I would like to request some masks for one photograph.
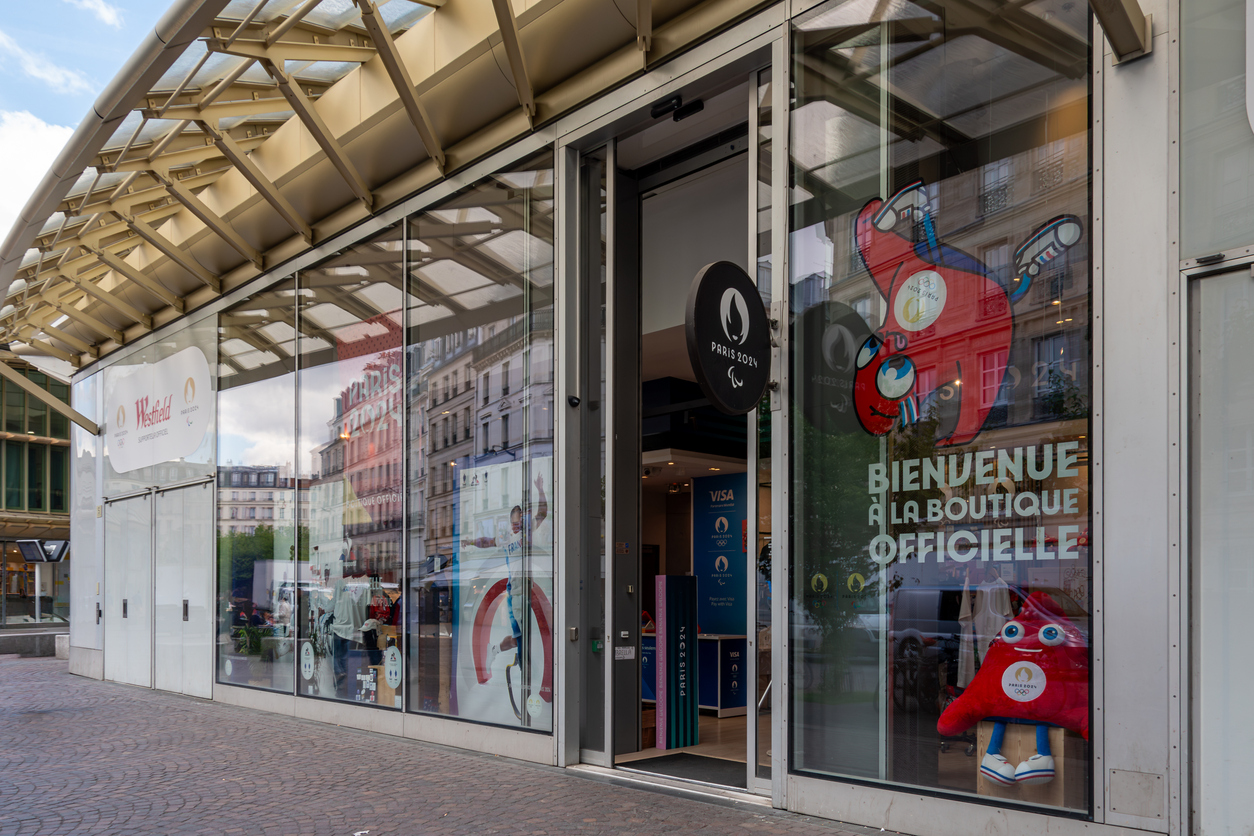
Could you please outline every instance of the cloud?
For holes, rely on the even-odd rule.
[[[90,12],[96,16],[100,21],[115,28],[120,28],[122,24],[121,12],[118,8],[103,0],[64,0],[72,5]]]
[[[27,111],[0,111],[0,183],[5,184],[0,190],[0,241],[5,238],[28,200],[60,151],[73,133],[73,128],[48,124]]]
[[[0,64],[15,64],[27,76],[42,81],[58,93],[75,94],[94,92],[94,87],[80,72],[57,65],[41,55],[27,51],[12,38],[0,30]]]

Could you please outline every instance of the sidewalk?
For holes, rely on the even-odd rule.
[[[71,676],[62,660],[0,658],[0,836],[78,834],[182,834],[375,836],[445,834],[528,834],[535,836],[622,834],[809,834],[863,836],[868,831],[737,802],[696,800],[678,793],[623,786],[615,779],[589,779],[569,772],[147,690]]]

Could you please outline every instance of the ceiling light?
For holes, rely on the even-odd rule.
[[[720,471],[720,468],[716,467],[709,467],[709,471]]]
[[[1053,300],[1051,304],[1055,305],[1059,305],[1061,304],[1060,300]]]
[[[669,461],[668,460],[667,465],[674,465],[674,463],[673,461]]]

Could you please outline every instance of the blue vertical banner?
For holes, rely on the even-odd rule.
[[[656,579],[656,655],[655,659],[656,681],[656,748],[670,749],[697,745],[699,741],[698,668],[698,645],[696,633],[696,583],[692,577],[658,575]]]
[[[693,478],[693,513],[692,518],[693,540],[693,573],[697,579],[698,600],[697,613],[701,633],[746,635],[747,539],[747,481],[745,473]]]

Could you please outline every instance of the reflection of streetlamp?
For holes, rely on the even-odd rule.
[[[506,453],[510,455],[512,459],[517,460],[517,449],[508,449],[501,445],[493,445],[486,449],[488,453]]]

